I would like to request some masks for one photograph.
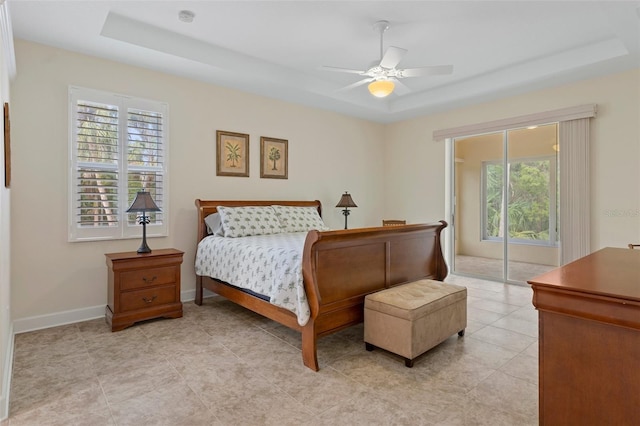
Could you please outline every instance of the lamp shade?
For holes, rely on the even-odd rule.
[[[384,80],[377,80],[372,82],[368,85],[368,89],[371,94],[376,97],[382,98],[387,96],[391,94],[395,88],[395,84],[390,80],[382,79]]]
[[[161,210],[156,204],[152,198],[149,192],[141,191],[137,193],[136,197],[131,205],[127,211],[128,212],[157,212]]]
[[[345,192],[341,197],[341,198],[336,206],[337,207],[347,208],[352,207],[357,207],[351,196],[348,192]]]

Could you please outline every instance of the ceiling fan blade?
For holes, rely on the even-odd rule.
[[[393,82],[395,86],[394,89],[394,93],[401,96],[407,94],[411,92],[411,89],[404,84],[398,80],[396,79],[392,79]]]
[[[365,71],[351,69],[341,68],[339,67],[325,66],[320,67],[324,70],[338,72],[357,74],[363,75]]]
[[[397,48],[399,47],[389,46],[386,51],[380,62],[381,67],[390,69],[395,68],[402,59],[407,52],[407,49]]]
[[[349,85],[337,90],[337,92],[340,92],[347,91],[370,82],[374,80],[374,78],[367,78],[362,80],[361,80],[350,85]]]
[[[438,66],[430,66],[417,68],[405,69],[398,70],[398,77],[418,77],[422,76],[443,75],[451,74],[453,71],[453,65],[440,65]]]

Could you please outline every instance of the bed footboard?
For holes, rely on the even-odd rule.
[[[442,280],[447,276],[448,270],[442,254],[441,241],[441,231],[448,225],[443,220],[438,223],[413,225],[398,227],[382,227],[322,232],[310,231],[307,237],[303,254],[303,273],[305,289],[311,310],[311,318],[302,331],[303,360],[306,366],[318,371],[316,344],[318,338],[363,321],[364,297],[368,294],[397,285],[423,278]]]

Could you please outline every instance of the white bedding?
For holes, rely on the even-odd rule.
[[[301,327],[309,321],[310,311],[303,284],[302,271],[302,253],[307,232],[297,232],[233,238],[228,238],[217,236],[209,236],[200,241],[197,251],[195,265],[196,274],[217,279],[268,297],[271,303],[294,313]]]

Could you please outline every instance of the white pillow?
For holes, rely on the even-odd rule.
[[[270,206],[258,206],[232,207],[218,206],[217,209],[220,215],[223,230],[225,237],[237,237],[274,234],[282,232],[281,225],[275,213],[274,209]]]
[[[316,208],[314,207],[288,206],[274,205],[273,207],[277,216],[281,223],[284,232],[300,232],[312,230],[326,231],[331,229],[325,225]]]
[[[207,227],[207,231],[209,235],[213,235],[222,236],[224,235],[224,230],[222,226],[221,218],[219,213],[213,213],[206,216],[204,220]]]

